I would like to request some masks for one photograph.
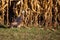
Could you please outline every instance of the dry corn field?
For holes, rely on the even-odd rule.
[[[44,28],[50,28],[48,29],[54,28],[58,28],[59,25],[60,27],[60,0],[0,0],[0,24],[10,25],[10,24],[14,26],[14,24],[18,23],[13,21],[15,21],[15,19],[17,19],[20,15],[20,21],[18,20],[19,23],[17,25],[19,26],[17,27],[22,26],[28,26],[26,27],[31,26],[33,25],[37,27],[38,26],[44,26]]]

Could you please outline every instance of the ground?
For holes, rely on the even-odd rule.
[[[37,28],[33,27],[29,29],[21,27],[22,28],[0,28],[0,40],[60,40],[60,30],[53,31],[49,30],[45,30],[41,28]]]

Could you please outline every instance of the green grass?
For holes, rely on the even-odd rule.
[[[60,40],[60,31],[58,30],[54,32],[50,30],[44,30],[40,28],[37,28],[33,27],[29,29],[25,28],[0,28],[0,40]]]

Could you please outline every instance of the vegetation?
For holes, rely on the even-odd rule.
[[[59,32],[60,29],[55,31],[47,30],[45,30],[41,28],[37,28],[33,27],[29,29],[27,28],[22,27],[20,28],[0,28],[0,40],[60,40],[60,30]]]
[[[60,38],[60,26],[59,28],[60,24],[60,0],[0,0],[0,40],[59,40]],[[8,28],[11,27],[14,26],[15,27],[16,26],[21,28]],[[18,19],[18,23],[17,21]],[[49,30],[50,29],[52,30]]]
[[[13,21],[11,20],[15,20],[12,18],[15,18],[19,16],[19,15],[22,16],[22,22],[19,24],[23,24],[23,26],[35,25],[34,26],[40,25],[43,26],[41,25],[45,26],[45,28],[50,28],[51,30],[52,27],[57,28],[59,27],[56,27],[60,25],[60,0],[7,0],[3,1],[5,0],[0,0],[0,9],[1,7],[0,12],[0,23],[10,25],[10,23]],[[48,26],[49,26],[50,27],[48,27]]]

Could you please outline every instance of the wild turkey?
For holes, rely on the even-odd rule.
[[[10,27],[17,27],[21,24],[22,20],[22,16],[18,16],[17,18],[13,20],[13,21],[10,25]]]

